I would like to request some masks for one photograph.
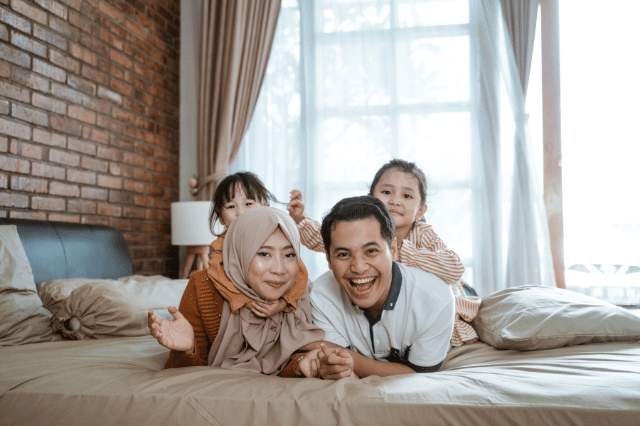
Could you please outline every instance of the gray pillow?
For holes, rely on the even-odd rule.
[[[21,242],[15,225],[0,225],[0,345],[7,346],[58,340],[59,336],[54,335],[50,322],[52,315],[43,305],[36,291],[36,287],[31,267]]]
[[[640,340],[640,318],[628,310],[580,293],[558,288],[534,286],[523,286],[499,291],[484,298],[477,316],[472,323],[481,341],[500,349],[513,349],[522,351],[548,349],[586,343]]]

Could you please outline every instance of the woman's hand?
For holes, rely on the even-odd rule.
[[[170,305],[167,309],[174,318],[174,320],[168,320],[157,317],[151,309],[148,314],[148,326],[150,330],[150,334],[163,346],[169,349],[184,352],[191,355],[195,350],[195,341],[193,328],[187,319],[179,312],[177,308]]]
[[[316,349],[306,353],[298,362],[296,369],[296,373],[301,374],[308,378],[318,378],[319,356],[320,349]]]
[[[287,306],[287,302],[282,298],[278,298],[280,299],[274,301],[266,302],[251,301],[246,304],[256,316],[265,318],[270,317],[278,313],[283,311]]]
[[[318,373],[323,379],[332,380],[340,379],[346,377],[350,377],[359,378],[354,372],[354,366],[355,364],[352,356],[347,350],[336,348],[328,348],[325,344],[321,344],[321,349],[318,354]]]
[[[288,209],[289,215],[295,220],[296,224],[300,222],[303,218],[305,206],[304,202],[302,200],[302,196],[301,191],[297,190],[291,190],[291,197],[290,201],[287,206],[287,211]]]

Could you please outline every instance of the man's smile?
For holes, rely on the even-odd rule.
[[[359,278],[353,278],[348,280],[355,296],[360,298],[368,296],[374,286],[377,277],[363,277]]]

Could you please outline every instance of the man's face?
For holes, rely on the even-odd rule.
[[[369,310],[375,317],[379,317],[389,292],[392,276],[392,261],[396,259],[397,250],[395,237],[390,247],[380,232],[380,224],[374,217],[353,221],[341,221],[336,223],[335,227],[331,232],[331,246],[327,254],[327,260],[335,278],[340,284],[353,303],[361,308]]]

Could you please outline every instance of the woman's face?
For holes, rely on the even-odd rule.
[[[299,269],[299,264],[297,256],[292,244],[287,238],[279,226],[259,249],[252,259],[248,270],[247,277],[248,284],[258,296],[265,300],[270,301],[276,300],[283,296],[293,285],[297,277]]]

